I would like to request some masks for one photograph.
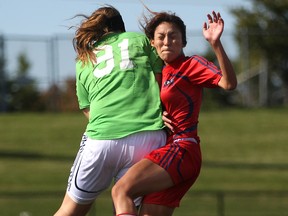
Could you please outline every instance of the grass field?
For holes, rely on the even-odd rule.
[[[258,216],[281,216],[288,215],[288,159],[287,155],[288,149],[288,108],[279,109],[241,109],[206,111],[201,113],[199,128],[203,157],[203,167],[199,178],[193,187],[184,198],[182,206],[174,212],[176,216],[216,216],[220,215],[231,216],[245,215]],[[52,215],[59,206],[65,190],[68,174],[78,148],[79,142],[87,121],[81,113],[56,114],[50,113],[37,114],[30,113],[28,114],[0,114],[0,132],[1,136],[0,149],[0,216],[7,216],[47,216]],[[90,215],[111,216],[111,201],[109,191],[107,191],[97,201]]]

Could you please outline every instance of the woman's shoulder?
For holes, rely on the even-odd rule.
[[[203,62],[207,62],[208,61],[205,57],[198,55],[193,55],[189,57],[190,61],[196,61],[202,63]]]
[[[140,32],[124,32],[120,34],[122,35],[121,36],[129,38],[135,38],[143,40],[148,40],[148,39],[145,34],[144,34]]]

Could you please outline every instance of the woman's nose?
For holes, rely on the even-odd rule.
[[[170,39],[167,35],[164,39],[164,43],[165,45],[169,45],[171,40]]]

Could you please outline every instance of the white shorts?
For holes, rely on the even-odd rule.
[[[93,140],[89,138],[84,134],[82,138],[77,156],[71,169],[70,175],[68,180],[67,193],[77,204],[88,204],[93,202],[100,193],[108,188],[111,184],[112,180],[116,181],[120,179],[132,165],[136,163],[153,150],[166,144],[166,134],[164,130],[160,130],[158,131],[150,131],[140,132],[120,139],[110,140]]]

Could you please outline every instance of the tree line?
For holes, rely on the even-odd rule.
[[[288,106],[288,45],[287,41],[288,35],[288,0],[251,0],[252,8],[246,8],[238,7],[231,9],[231,13],[236,19],[235,36],[239,49],[240,56],[233,63],[236,71],[250,71],[243,75],[248,79],[239,79],[241,82],[238,90],[233,92],[213,91],[205,90],[204,109],[228,106],[252,106],[260,103],[255,103],[257,97],[265,92],[266,96],[259,105],[264,106]],[[30,64],[24,53],[20,53],[17,60],[18,64],[15,78],[6,79],[4,70],[5,62],[3,58],[4,55],[0,53],[0,112],[35,111],[79,111],[76,95],[75,84],[75,79],[69,79],[65,80],[65,87],[61,88],[55,84],[51,86],[45,91],[39,91],[35,81],[29,76]],[[214,56],[207,49],[205,56],[216,64]],[[263,67],[257,67],[265,62],[265,76],[261,75],[260,79],[258,78],[263,71]],[[247,102],[243,104],[243,98],[248,90],[248,95]],[[261,88],[257,88],[263,81],[263,76],[265,84]],[[252,73],[250,68],[256,68],[256,73]]]

